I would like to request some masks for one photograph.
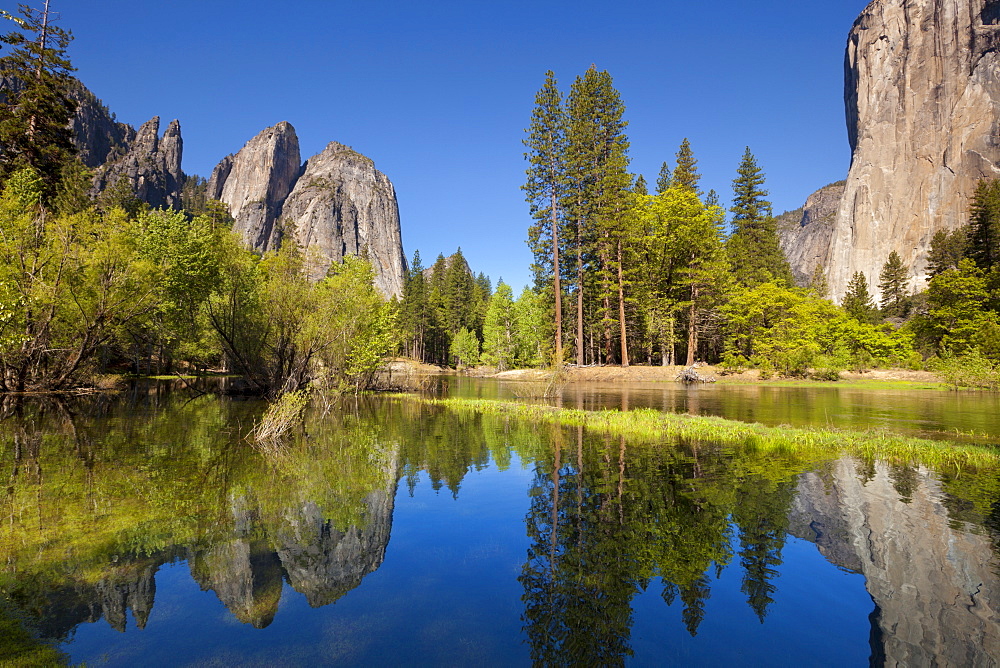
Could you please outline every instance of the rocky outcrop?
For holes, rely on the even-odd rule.
[[[93,194],[96,195],[114,186],[122,179],[127,179],[135,196],[153,207],[177,208],[181,207],[181,191],[185,178],[181,166],[183,144],[179,121],[175,120],[170,123],[161,138],[159,134],[160,117],[155,117],[142,125],[128,146],[124,155],[105,164],[95,172]]]
[[[309,270],[311,278],[317,280],[325,276],[331,265],[341,261],[347,255],[364,256],[372,263],[376,277],[376,285],[385,295],[401,295],[405,270],[397,202],[394,189],[388,178],[376,169],[370,159],[337,142],[332,142],[319,154],[307,161],[303,174],[282,207],[282,223],[301,248],[309,250]]]
[[[790,528],[797,536],[814,541],[823,555],[834,564],[863,574],[876,608],[872,618],[873,665],[900,666],[995,666],[1000,650],[1000,578],[997,574],[997,563],[989,537],[952,519],[944,503],[944,495],[938,482],[927,470],[909,471],[904,495],[896,488],[901,487],[886,464],[877,464],[872,477],[859,475],[853,460],[843,459],[826,470],[801,475],[797,495],[790,519]]]
[[[825,258],[829,285],[835,298],[841,298],[853,273],[860,270],[873,285],[890,252],[895,250],[911,269],[913,287],[924,287],[926,256],[934,232],[953,229],[967,221],[970,197],[979,179],[1000,175],[1000,29],[1000,3],[996,0],[873,0],[862,13],[851,30],[847,47],[845,94],[852,163]]]
[[[117,122],[110,112],[94,94],[78,82],[72,95],[78,106],[70,125],[74,133],[76,147],[81,161],[88,167],[92,169],[100,167],[108,162],[121,159],[126,153],[136,137],[136,130],[128,124]]]
[[[389,179],[375,168],[373,161],[346,146],[333,142],[322,152],[301,165],[298,142],[294,129],[287,121],[261,132],[237,153],[223,159],[215,168],[207,186],[208,197],[221,200],[229,206],[237,229],[252,248],[261,251],[273,250],[286,240],[294,240],[307,254],[310,278],[317,280],[325,276],[331,265],[349,255],[366,257],[373,264],[376,286],[386,295],[401,296],[406,268],[395,191]]]
[[[808,284],[818,265],[823,267],[833,234],[835,220],[845,187],[845,182],[841,181],[824,187],[809,197],[803,208],[783,214],[776,219],[781,247],[789,261],[797,284],[804,287]]]
[[[213,172],[208,184],[208,198],[221,200],[228,205],[235,222],[234,227],[252,248],[262,251],[276,249],[280,241],[280,227],[276,224],[283,204],[301,173],[301,163],[298,139],[293,127],[288,122],[282,122],[263,131],[251,140],[235,155],[224,158]]]

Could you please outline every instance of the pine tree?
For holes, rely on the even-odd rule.
[[[896,251],[892,251],[882,269],[880,275],[879,289],[881,293],[880,306],[884,317],[905,317],[908,307],[909,296],[907,287],[909,275],[909,268],[904,265],[900,257]]]
[[[843,307],[850,316],[859,322],[866,323],[874,323],[878,321],[878,312],[868,288],[868,283],[864,275],[856,271],[848,285],[843,301]]]
[[[525,157],[530,163],[524,188],[535,222],[529,230],[529,241],[535,260],[533,265],[536,287],[540,290],[546,289],[551,281],[555,334],[555,362],[557,366],[563,363],[562,342],[563,335],[562,316],[562,297],[559,229],[564,215],[559,202],[565,197],[566,177],[566,122],[561,95],[552,71],[547,71],[544,86],[536,96],[536,105],[524,144],[527,149]]]
[[[47,0],[44,9],[40,11],[21,5],[23,19],[3,14],[22,28],[0,36],[0,42],[11,47],[10,53],[0,60],[0,71],[10,87],[4,91],[6,98],[0,106],[0,179],[4,180],[15,170],[31,166],[42,176],[44,187],[43,197],[46,201],[53,197],[65,165],[72,160],[76,152],[69,123],[77,107],[70,95],[73,80],[70,74],[74,69],[64,53],[72,38],[68,32],[54,25]]]
[[[667,162],[664,161],[661,166],[656,185],[657,194],[662,194],[671,186],[673,173],[669,167]]]
[[[638,174],[636,178],[633,186],[632,187],[632,192],[637,195],[648,196],[648,188],[647,183],[645,179],[642,174]]]
[[[950,269],[957,269],[961,260],[966,256],[969,239],[969,226],[964,226],[950,232],[941,229],[933,236],[927,258],[928,280]]]
[[[629,201],[628,140],[625,134],[624,106],[609,74],[591,66],[583,76],[576,79],[568,97],[568,139],[567,162],[570,191],[567,196],[568,212],[575,228],[573,242],[575,257],[577,304],[577,361],[582,365],[584,354],[584,275],[589,266],[595,271],[598,324],[606,361],[613,357],[614,323],[618,324],[621,364],[628,365],[627,334],[625,316],[626,233],[621,227]]]
[[[969,229],[967,256],[981,268],[989,270],[1000,263],[1000,179],[989,179],[979,181],[973,197]]]
[[[676,166],[673,172],[672,179],[672,184],[681,187],[689,188],[697,194],[701,195],[698,185],[702,176],[697,171],[697,160],[695,159],[688,139],[685,137],[676,155]]]
[[[734,199],[731,207],[733,232],[727,244],[732,270],[738,282],[745,287],[752,287],[776,278],[790,286],[793,282],[789,265],[781,249],[770,202],[765,199],[768,193],[762,187],[765,181],[763,174],[748,146],[739,167],[737,178],[733,180]]]
[[[407,336],[404,342],[407,355],[421,362],[425,361],[425,339],[429,322],[427,288],[420,253],[416,249],[404,286],[402,304],[402,324]]]

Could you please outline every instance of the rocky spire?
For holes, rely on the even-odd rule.
[[[215,169],[208,184],[208,196],[222,201],[228,205],[235,222],[234,229],[239,232],[251,247],[263,251],[276,248],[280,238],[280,231],[276,224],[282,204],[291,191],[301,171],[301,163],[298,139],[293,126],[285,121],[263,131],[251,140],[235,155],[225,157]]]

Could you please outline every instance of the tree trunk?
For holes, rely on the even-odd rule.
[[[617,244],[618,276],[618,291],[619,311],[620,333],[621,357],[621,366],[626,367],[630,366],[628,352],[625,305],[624,294],[624,285],[622,259],[622,245],[620,240]]]
[[[689,366],[695,363],[696,350],[698,345],[697,312],[697,303],[698,291],[697,287],[692,286],[692,302],[689,313],[688,338],[687,365]]]

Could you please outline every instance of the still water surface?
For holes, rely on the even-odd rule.
[[[1000,487],[997,474],[942,472],[845,459],[807,460],[794,453],[696,443],[641,442],[488,416],[464,415],[397,399],[362,400],[326,416],[314,414],[280,452],[261,453],[243,438],[263,407],[259,402],[197,397],[161,384],[139,387],[123,397],[30,405],[0,421],[0,475],[8,484],[0,499],[0,656],[14,665],[47,665],[53,659],[90,666],[561,665],[993,665],[1000,652],[999,586],[996,565]],[[642,406],[713,413],[770,423],[868,425],[926,434],[960,433],[988,441],[1000,433],[994,396],[920,392],[830,394],[802,388],[694,390],[661,387],[571,387],[562,402],[589,408]],[[510,396],[511,384],[451,378],[445,391],[464,396]]]

